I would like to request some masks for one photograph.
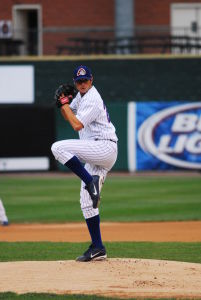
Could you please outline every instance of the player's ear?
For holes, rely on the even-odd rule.
[[[90,80],[91,82],[92,84],[93,82],[93,75]]]

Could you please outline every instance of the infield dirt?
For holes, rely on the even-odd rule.
[[[201,221],[190,221],[186,222],[153,222],[115,223],[104,222],[101,224],[102,236],[104,241],[142,241],[165,242],[171,241],[184,242],[197,242],[201,241]],[[12,224],[9,226],[0,228],[0,241],[43,241],[66,242],[84,242],[90,240],[88,231],[85,223],[66,223],[64,224]]]

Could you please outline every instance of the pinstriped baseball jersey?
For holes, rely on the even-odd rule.
[[[70,106],[72,110],[76,115],[79,121],[84,125],[83,129],[79,131],[79,135],[80,139],[90,139],[94,140],[97,139],[118,141],[115,131],[115,129],[109,118],[109,115],[102,99],[96,88],[93,85],[88,91],[82,98],[79,92],[72,102]]]
[[[115,128],[111,122],[102,98],[94,86],[92,86],[82,97],[79,92],[70,105],[71,110],[75,113],[77,119],[83,124],[84,128],[79,131],[79,135],[80,139],[57,141],[52,146],[52,151],[55,157],[60,163],[64,164],[74,156],[76,156],[80,161],[85,163],[86,170],[92,175],[99,175],[101,178],[102,184],[105,180],[108,172],[114,164],[117,158],[117,141],[118,139],[115,132]],[[81,208],[85,219],[93,217],[99,214],[99,208],[94,209],[91,198],[85,187],[84,181],[81,182],[80,199]]]

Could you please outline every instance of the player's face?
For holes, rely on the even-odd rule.
[[[82,79],[75,82],[75,84],[77,89],[82,95],[86,93],[91,87],[92,85],[93,79],[89,80],[85,79]]]

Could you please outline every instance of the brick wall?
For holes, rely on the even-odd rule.
[[[43,18],[44,26],[52,26],[54,23],[54,26],[113,26],[114,22],[114,0],[84,0],[86,1],[80,0],[62,0],[56,1],[56,6],[52,4],[54,2],[50,0],[43,1]]]
[[[41,4],[43,13],[43,26],[113,26],[114,22],[114,0],[78,0],[59,0],[55,1],[49,0],[37,0],[39,1],[31,0],[18,1],[10,0],[0,0],[0,19],[12,19],[12,6],[18,4]]]
[[[0,0],[0,19],[12,19],[12,6],[18,4],[41,4],[43,12],[43,26],[82,26],[114,26],[115,20],[115,0],[109,0],[59,0],[55,1],[49,0],[38,0],[37,2],[34,0]],[[136,25],[168,25],[170,21],[170,7],[171,3],[201,3],[201,0],[135,0],[135,19]]]
[[[12,9],[13,5],[20,4],[40,4],[42,8],[42,19],[43,29],[46,31],[51,27],[55,27],[59,30],[59,27],[66,27],[70,29],[77,28],[83,30],[92,27],[114,27],[114,0],[75,0],[59,0],[55,1],[49,0],[38,0],[37,2],[34,0],[25,0],[21,1],[17,0],[0,0],[0,20],[4,19],[7,20],[12,20]],[[65,44],[69,33],[65,34],[61,32],[53,33],[45,32],[43,38],[43,50],[44,54],[57,54],[57,45],[61,44]],[[80,31],[78,34],[79,35],[83,34]],[[85,37],[88,33],[84,33]]]
[[[12,6],[18,4],[41,4],[42,8],[43,24],[43,29],[47,31],[51,27],[55,27],[59,29],[59,27],[65,27],[71,29],[76,28],[84,30],[84,29],[96,27],[105,27],[114,28],[115,22],[115,0],[59,0],[55,1],[49,0],[38,0],[37,2],[34,0],[0,0],[0,20],[4,19],[8,19],[12,20]],[[170,9],[171,3],[201,3],[201,0],[135,0],[135,22],[136,26],[145,25],[161,25],[168,26],[170,23]],[[66,41],[68,33],[65,34],[61,33],[55,33],[45,32],[43,38],[43,42],[44,54],[57,54],[57,45],[67,42]],[[83,33],[83,35],[88,36],[88,32]],[[78,35],[82,35],[81,31],[76,34]]]

